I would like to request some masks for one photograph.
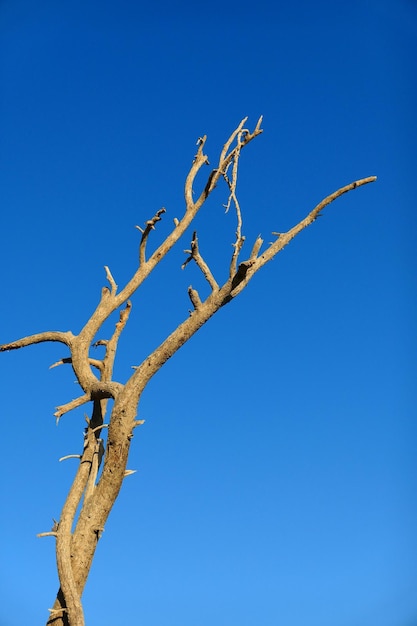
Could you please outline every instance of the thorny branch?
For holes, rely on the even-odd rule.
[[[247,118],[243,119],[224,144],[217,166],[208,175],[207,180],[196,200],[194,187],[197,174],[209,162],[204,150],[207,138],[203,136],[197,141],[197,151],[187,176],[184,189],[185,209],[181,218],[174,218],[172,230],[147,259],[146,250],[149,237],[166,211],[163,207],[140,229],[139,263],[131,278],[120,291],[107,265],[105,271],[109,287],[103,287],[99,304],[77,336],[71,332],[49,331],[20,339],[0,346],[0,351],[12,350],[38,343],[50,341],[65,344],[71,353],[52,365],[70,364],[83,392],[78,397],[58,407],[55,414],[58,420],[63,414],[92,401],[92,413],[85,430],[82,453],[66,455],[60,459],[80,458],[74,481],[63,508],[60,519],[51,530],[39,536],[56,536],[57,565],[61,586],[48,620],[49,626],[84,626],[81,596],[102,531],[125,478],[135,472],[126,468],[131,441],[135,428],[145,421],[137,419],[137,410],[142,391],[149,381],[170,357],[212,316],[241,292],[256,272],[275,256],[300,232],[314,221],[324,208],[344,193],[377,180],[374,176],[361,179],[343,187],[321,201],[309,214],[286,233],[273,233],[277,239],[262,252],[263,239],[258,235],[246,260],[238,262],[244,243],[242,212],[237,196],[238,167],[242,149],[262,132],[260,117],[252,133],[245,126]],[[131,306],[129,299],[183,235],[217,184],[222,178],[228,187],[227,211],[234,205],[237,223],[227,280],[220,286],[200,253],[197,235],[194,231],[183,269],[193,260],[212,289],[209,295],[203,302],[195,288],[189,287],[188,292],[193,308],[188,317],[136,368],[125,384],[113,380],[113,370],[118,341],[129,317]],[[110,339],[95,339],[105,321],[119,309],[119,319]],[[90,356],[92,347],[104,347],[104,357],[100,359]],[[109,398],[115,400],[107,424],[103,424]],[[102,438],[103,428],[108,428],[106,443]]]

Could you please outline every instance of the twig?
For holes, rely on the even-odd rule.
[[[185,253],[189,254],[189,256],[182,265],[180,269],[185,269],[186,265],[192,260],[194,260],[206,279],[213,291],[220,289],[209,267],[200,254],[198,244],[198,240],[196,231],[194,231],[191,242],[191,250],[184,250]]]
[[[223,166],[227,159],[227,152],[236,137],[241,133],[244,125],[249,117],[244,117],[240,123],[233,133],[231,134],[229,138],[224,145],[220,155],[218,169],[221,170]],[[233,149],[232,151],[230,154],[233,154]],[[258,123],[259,125],[259,120]]]
[[[63,405],[56,407],[57,409],[54,415],[57,419],[57,424],[62,415],[90,401],[91,399],[91,394],[87,393]]]
[[[52,364],[48,369],[52,369],[63,364],[72,364],[72,357],[66,357]],[[90,365],[95,367],[100,370],[102,369],[103,365],[102,361],[101,360],[89,358],[88,361]]]
[[[238,166],[241,148],[244,144],[244,139],[242,142],[242,137],[247,135],[248,131],[242,129],[237,136],[237,144],[233,158],[232,177],[230,181],[225,172],[224,177],[230,189],[230,195],[226,207],[226,211],[228,211],[233,200],[235,206],[237,219],[236,238],[235,242],[233,245],[234,249],[231,260],[229,270],[229,277],[231,277],[235,274],[239,255],[245,239],[242,235],[242,216],[240,206],[237,197],[236,192],[238,173]]]
[[[111,294],[114,296],[116,294],[117,290],[117,285],[114,279],[108,266],[104,266],[104,267],[106,274],[107,279],[111,286]]]
[[[107,346],[108,342],[108,340],[104,339],[100,339],[98,340],[91,345],[95,348],[101,346]]]
[[[50,531],[37,534],[37,537],[54,536],[56,537],[59,526],[59,522],[53,518],[53,526],[51,530]]]
[[[204,164],[208,164],[208,157],[203,152],[207,137],[206,134],[197,141],[198,149],[189,172],[186,178],[184,192],[186,204],[186,212],[190,215],[194,214],[198,210],[193,198],[193,183],[198,172]]]
[[[58,614],[66,613],[67,611],[65,607],[57,609],[55,609],[47,608],[50,614],[50,618],[54,618],[54,617],[58,616]]]
[[[50,365],[49,369],[52,369],[60,365],[65,364],[71,364],[72,362],[72,358],[70,357],[65,357],[67,358],[62,358],[62,359]]]
[[[131,302],[127,301],[124,309],[121,310],[119,314],[119,319],[115,325],[115,329],[111,338],[105,344],[105,355],[103,361],[102,360],[103,365],[100,380],[110,382],[112,378],[114,363],[118,341],[123,330],[128,320],[131,310]]]
[[[98,431],[99,430],[104,429],[109,427],[109,424],[102,424],[90,430],[94,433]]]
[[[250,255],[250,260],[252,260],[252,261],[256,259],[258,255],[263,242],[262,238],[259,235],[255,242]]]
[[[162,215],[166,212],[166,208],[162,208],[158,210],[152,219],[146,222],[145,230],[136,225],[136,227],[142,234],[139,250],[139,264],[144,265],[146,261],[145,255],[146,245],[149,234],[151,230],[155,230],[155,224],[162,219]]]
[[[44,342],[61,342],[70,347],[74,337],[73,333],[69,331],[68,332],[52,331],[44,332],[29,336],[23,338],[10,343],[0,345],[0,352],[17,349],[31,345]]]

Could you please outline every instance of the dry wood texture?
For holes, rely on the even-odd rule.
[[[241,209],[237,196],[237,183],[239,160],[243,149],[262,133],[261,117],[252,132],[246,129],[246,117],[228,138],[220,154],[218,165],[210,172],[200,195],[194,200],[194,181],[202,166],[208,164],[208,158],[204,151],[207,137],[198,138],[196,154],[185,182],[185,211],[180,219],[174,217],[172,231],[151,255],[147,256],[147,242],[166,212],[161,208],[140,228],[139,261],[137,269],[125,286],[119,291],[110,269],[105,267],[108,286],[104,287],[97,307],[77,336],[70,332],[48,331],[20,339],[0,346],[0,351],[12,350],[47,341],[59,342],[65,345],[71,354],[53,365],[70,364],[81,389],[80,395],[56,408],[57,421],[66,413],[84,404],[92,403],[91,417],[87,421],[81,454],[69,456],[79,458],[78,468],[59,520],[50,531],[41,534],[55,537],[57,562],[60,587],[48,621],[49,626],[84,626],[84,619],[81,598],[97,545],[124,479],[132,471],[125,469],[134,429],[144,422],[136,419],[140,397],[148,382],[170,357],[213,315],[242,291],[257,271],[273,258],[300,232],[314,221],[323,209],[344,193],[377,180],[373,176],[350,183],[325,198],[301,221],[286,233],[273,233],[274,241],[264,248],[260,236],[253,243],[249,255],[241,260],[244,241]],[[204,301],[191,285],[188,290],[192,309],[183,322],[136,368],[128,381],[123,384],[113,380],[112,373],[119,338],[128,320],[131,308],[129,299],[183,235],[220,180],[225,181],[227,191],[226,210],[235,210],[237,223],[227,280],[222,286],[218,284],[199,250],[197,232],[193,233],[184,266],[194,261],[209,285],[210,293]],[[119,315],[112,338],[98,342],[106,349],[103,360],[90,358],[94,339],[105,321],[117,310]],[[107,400],[114,399],[111,415],[106,416]]]

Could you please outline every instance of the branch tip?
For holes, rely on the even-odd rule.
[[[116,293],[117,289],[117,285],[108,266],[104,266],[105,271],[106,273],[106,277],[111,286],[111,294],[114,296]]]
[[[147,240],[151,230],[155,230],[155,224],[162,219],[162,214],[166,213],[166,209],[163,207],[159,209],[151,219],[146,221],[146,226],[144,230],[138,226],[135,227],[142,233],[141,241],[139,248],[139,262],[142,266],[146,261],[145,253]]]
[[[197,290],[193,289],[191,285],[188,288],[188,294],[192,304],[193,304],[194,309],[197,310],[201,305],[201,300]]]

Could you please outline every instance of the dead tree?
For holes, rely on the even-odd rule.
[[[185,211],[181,218],[174,218],[171,232],[152,254],[147,254],[148,240],[165,213],[162,207],[141,229],[138,268],[120,291],[109,268],[105,267],[108,286],[103,287],[99,304],[78,335],[71,332],[48,331],[26,337],[0,346],[0,351],[8,351],[43,342],[58,342],[66,346],[70,354],[54,365],[70,364],[81,389],[79,397],[57,407],[55,415],[58,421],[65,413],[88,403],[92,403],[91,416],[87,421],[80,453],[77,471],[59,519],[50,531],[39,535],[55,537],[57,565],[60,587],[47,623],[51,626],[83,626],[84,619],[81,597],[101,534],[126,476],[131,473],[126,467],[134,429],[144,422],[137,419],[138,406],[143,390],[154,375],[218,310],[236,297],[246,286],[259,269],[272,259],[301,231],[314,222],[324,208],[346,192],[376,180],[375,176],[360,179],[341,188],[325,198],[302,220],[286,232],[273,232],[274,241],[266,246],[260,236],[253,242],[248,253],[243,254],[245,238],[242,232],[242,216],[236,190],[240,155],[243,149],[262,132],[261,117],[252,132],[246,129],[246,117],[228,138],[220,154],[218,165],[209,173],[204,188],[195,200],[194,187],[196,176],[209,159],[205,153],[206,136],[198,139],[198,148],[185,182]],[[197,232],[193,233],[183,268],[189,263],[195,263],[208,283],[211,291],[203,301],[197,290],[190,286],[188,292],[192,309],[184,320],[134,371],[131,377],[124,383],[113,380],[112,372],[119,338],[128,320],[131,310],[130,298],[183,235],[220,181],[225,181],[227,190],[226,210],[235,210],[237,225],[228,270],[228,276],[224,284],[219,284],[200,252]],[[111,339],[95,339],[105,321],[117,310],[120,314]],[[90,349],[95,345],[105,346],[103,359],[92,358]],[[107,399],[114,400],[110,415],[106,416]]]

